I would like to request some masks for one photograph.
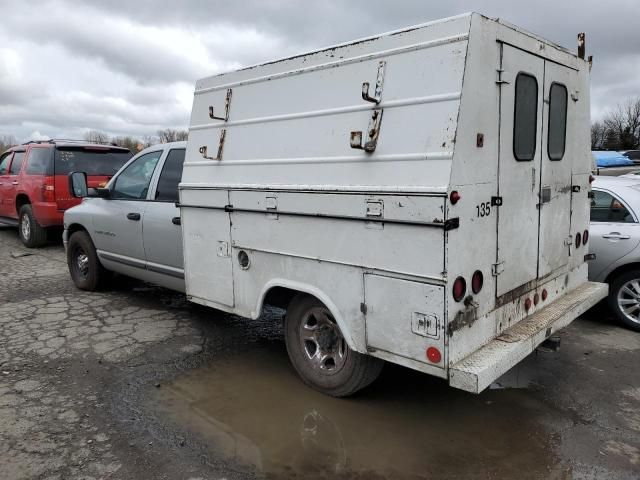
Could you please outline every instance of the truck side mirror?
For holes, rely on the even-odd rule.
[[[72,196],[76,198],[83,198],[88,196],[87,176],[85,172],[72,172],[68,175],[69,183],[69,190]]]

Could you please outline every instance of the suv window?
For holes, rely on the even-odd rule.
[[[111,193],[112,198],[129,199],[146,199],[151,178],[157,164],[163,152],[161,150],[148,153],[138,158],[126,167],[117,177]]]
[[[640,160],[640,150],[631,150],[633,151],[629,151],[624,154],[627,157],[632,160]]]
[[[10,167],[9,174],[11,175],[15,175],[19,174],[23,161],[25,153],[24,151],[14,152],[14,157]]]
[[[593,189],[594,196],[591,201],[590,219],[594,222],[634,223],[635,221],[632,215],[622,203],[622,202],[607,192]]]
[[[131,151],[119,149],[82,147],[70,147],[62,146],[56,148],[55,157],[55,175],[65,175],[75,171],[85,172],[88,176],[113,176],[132,156]]]
[[[46,148],[31,148],[27,160],[26,174],[43,175],[53,175],[52,166],[52,149],[48,147]]]
[[[185,155],[185,149],[172,149],[169,152],[158,181],[155,198],[155,200],[176,202],[179,200],[178,185],[181,180]]]
[[[0,175],[3,175],[7,173],[9,162],[11,158],[11,156],[13,152],[9,151],[11,152],[7,152],[1,156],[0,157]]]
[[[560,160],[564,157],[566,138],[567,104],[568,96],[566,87],[558,83],[553,83],[550,88],[549,101],[549,106],[548,149],[548,155],[550,160]]]
[[[517,75],[515,89],[514,123],[513,146],[513,150],[516,160],[521,161],[529,161],[533,160],[536,149],[538,106],[538,84],[536,78],[532,75],[521,72]]]

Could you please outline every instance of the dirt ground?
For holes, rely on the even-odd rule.
[[[190,304],[180,295],[121,277],[102,293],[78,292],[69,279],[62,245],[58,241],[43,249],[27,250],[20,245],[15,229],[0,229],[0,479],[149,479],[324,478],[393,479],[442,478],[638,479],[640,475],[640,334],[615,326],[603,309],[590,312],[563,331],[560,351],[533,354],[483,394],[477,396],[450,389],[442,380],[388,364],[377,382],[351,399],[331,399],[306,388],[296,377],[286,355],[282,337],[282,310],[271,309],[254,322]]]

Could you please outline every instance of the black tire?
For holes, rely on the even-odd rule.
[[[99,260],[93,243],[88,233],[84,231],[77,231],[71,235],[67,247],[67,263],[71,277],[76,287],[82,290],[93,291],[99,290],[104,284],[109,276],[109,272],[102,265]]]
[[[624,273],[614,278],[610,283],[610,289],[607,301],[610,308],[619,322],[628,328],[636,331],[640,331],[640,270],[633,270]],[[628,317],[622,309],[620,301],[625,301],[631,307],[637,307],[629,313],[638,313],[637,321],[634,321]],[[626,294],[627,290],[621,292],[627,283],[637,281],[638,287],[633,287],[628,291],[631,292]],[[639,289],[637,297],[631,294]]]
[[[32,206],[29,204],[24,204],[19,211],[19,224],[18,226],[19,236],[22,242],[26,247],[31,248],[41,247],[47,243],[47,230],[39,225],[34,216]]]
[[[307,385],[325,394],[336,397],[348,396],[369,385],[378,377],[384,364],[382,360],[353,351],[348,347],[333,317],[325,305],[314,297],[307,295],[296,295],[288,307],[285,319],[285,339],[289,357],[297,373]],[[314,339],[303,340],[303,332],[310,336],[313,331]],[[327,357],[323,362],[321,353],[326,353]],[[316,329],[312,329],[315,321]]]

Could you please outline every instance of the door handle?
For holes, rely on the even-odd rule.
[[[18,182],[17,181],[13,181],[12,184],[13,185],[18,185]]]
[[[129,213],[128,212],[127,217],[129,220],[139,221],[141,217],[140,213]]]
[[[603,235],[603,238],[610,239],[617,239],[621,240],[626,239],[631,239],[630,235],[623,235],[618,232],[611,232],[611,233]]]
[[[181,225],[181,217],[173,217],[172,220],[171,220],[174,225]]]

